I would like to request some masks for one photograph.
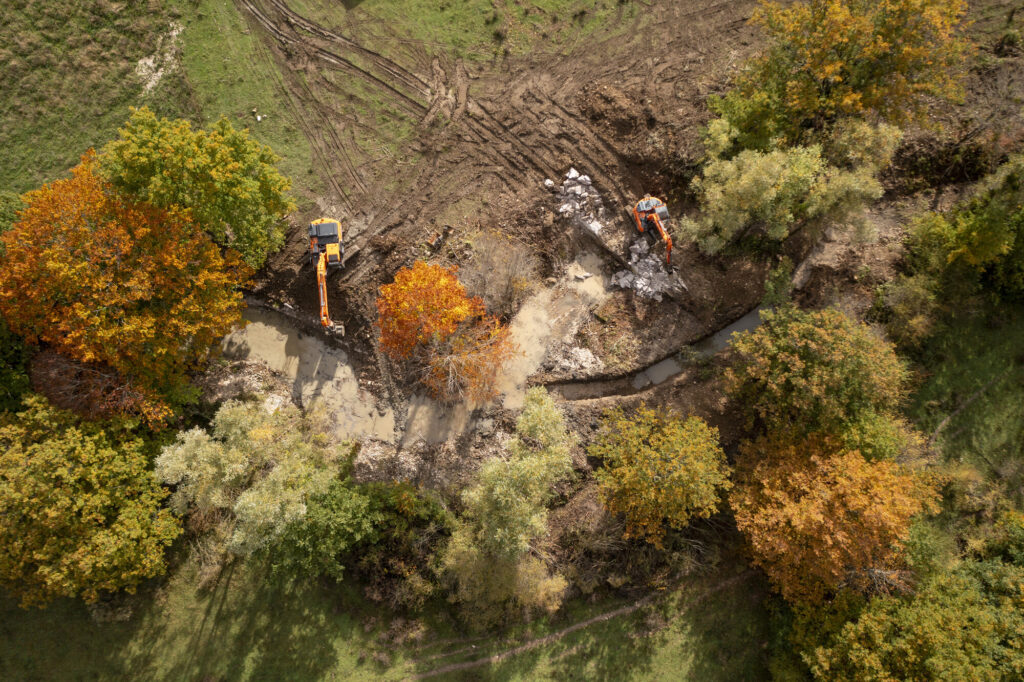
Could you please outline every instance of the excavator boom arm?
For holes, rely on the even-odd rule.
[[[316,267],[317,282],[319,298],[320,319],[322,324],[325,328],[329,328],[333,327],[329,314],[327,294],[327,278],[326,253],[320,253]]]
[[[671,254],[673,245],[671,236],[660,218],[657,213],[652,213],[651,217],[662,239],[666,245],[666,258],[668,263],[671,263]]]

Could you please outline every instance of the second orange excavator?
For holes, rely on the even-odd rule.
[[[666,261],[671,266],[672,239],[668,229],[669,214],[665,202],[658,198],[647,195],[634,206],[633,217],[639,232],[644,233],[649,229],[656,231],[666,245]]]
[[[336,219],[326,218],[319,218],[311,222],[308,229],[310,244],[309,256],[316,273],[319,299],[320,319],[322,325],[325,329],[333,331],[339,329],[341,325],[336,325],[330,320],[327,295],[327,277],[330,272],[343,267],[344,251],[340,222]]]

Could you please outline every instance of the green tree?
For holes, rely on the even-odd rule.
[[[890,345],[881,339],[867,326],[834,309],[806,312],[792,307],[762,313],[762,325],[755,330],[734,335],[731,345],[738,357],[726,374],[728,390],[748,411],[749,417],[761,419],[769,429],[799,434],[822,430],[838,435],[846,433],[850,426],[871,413],[889,415],[904,397],[907,370]]]
[[[382,483],[358,484],[349,479],[333,480],[326,492],[310,496],[306,515],[289,525],[268,554],[275,574],[291,579],[304,580],[317,576],[326,576],[340,582],[348,570],[354,569],[374,592],[388,599],[393,606],[417,608],[437,587],[427,576],[434,550],[448,531],[450,524],[449,514],[432,498],[420,494],[411,485],[402,483]]]
[[[274,541],[286,527],[304,516],[310,496],[325,491],[336,474],[344,446],[334,446],[332,434],[322,431],[323,421],[303,415],[298,408],[287,406],[270,413],[259,404],[228,401],[217,411],[209,432],[197,428],[178,434],[176,442],[164,448],[156,461],[156,475],[162,482],[176,487],[170,505],[180,514],[209,514],[229,512],[234,522],[228,546],[234,554],[246,556]]]
[[[913,227],[909,242],[912,268],[924,275],[941,276],[947,286],[982,281],[1002,293],[1014,297],[1024,296],[1024,156],[1014,156],[996,172],[981,182],[970,199],[962,203],[948,214],[929,213],[919,218]]]
[[[968,562],[953,573],[938,573],[909,598],[880,597],[873,600],[854,622],[847,623],[828,644],[804,655],[815,677],[824,680],[1009,680],[1024,677],[1024,568],[993,563]]]
[[[546,533],[546,504],[553,495],[553,486],[571,473],[571,451],[577,439],[566,428],[563,417],[546,391],[538,387],[528,390],[524,409],[517,422],[517,435],[507,445],[508,457],[488,460],[481,469],[478,482],[463,492],[464,512],[455,525],[451,539],[441,559],[441,567],[454,579],[457,599],[465,604],[468,618],[477,623],[486,623],[501,617],[512,604],[528,610],[539,609],[552,611],[558,608],[567,582],[559,576],[550,574],[543,561],[528,554],[532,543]]]
[[[78,420],[70,413],[52,408],[39,396],[28,396],[21,413],[0,415],[0,584],[21,599],[22,606],[45,605],[54,598],[79,596],[92,603],[106,593],[126,589],[132,592],[141,581],[165,572],[164,550],[181,533],[178,521],[160,503],[166,494],[148,469],[148,450],[142,441],[121,429]]]
[[[659,547],[667,527],[681,529],[687,526],[693,517],[707,518],[717,511],[721,495],[731,487],[725,455],[718,441],[718,431],[696,416],[683,419],[673,415],[663,415],[642,404],[633,414],[628,415],[620,409],[613,409],[604,415],[599,435],[589,449],[589,454],[604,461],[604,467],[595,472],[601,496],[608,511],[625,514],[627,537],[639,537]]]
[[[101,170],[116,188],[161,208],[179,207],[189,210],[193,218],[218,244],[236,249],[247,264],[257,270],[284,241],[283,218],[296,207],[287,193],[291,184],[275,167],[279,159],[270,148],[250,138],[247,129],[235,130],[226,118],[221,118],[208,130],[193,130],[188,121],[159,118],[147,108],[135,109],[118,138],[107,145],[101,158]]]
[[[31,354],[29,349],[19,337],[11,332],[4,319],[0,316],[0,411],[15,410],[20,404],[22,395],[30,389],[30,382],[28,374],[28,364]]]
[[[702,210],[698,218],[685,218],[680,221],[680,230],[686,237],[696,241],[705,252],[715,253],[756,227],[770,240],[781,242],[799,227],[812,229],[828,220],[839,221],[883,194],[881,185],[874,177],[874,168],[866,166],[848,170],[828,166],[821,154],[821,147],[816,146],[764,151],[744,150],[731,159],[712,158],[692,184]]]

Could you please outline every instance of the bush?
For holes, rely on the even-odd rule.
[[[872,679],[928,680],[935,679],[964,680],[1019,680],[1024,671],[1024,569],[1016,566],[967,562],[952,574],[938,573],[910,598],[883,597],[874,599],[854,622],[848,623],[825,645],[806,655],[816,678],[823,679],[863,680]]]
[[[82,422],[66,411],[54,409],[38,396],[28,396],[19,414],[0,414],[0,584],[21,600],[22,606],[43,606],[55,598],[80,596],[92,604],[105,594],[123,589],[133,591],[140,582],[165,572],[164,551],[181,532],[179,522],[160,504],[166,494],[148,469],[148,447],[121,425]]]
[[[385,598],[395,607],[419,608],[435,589],[435,585],[427,578],[432,554],[452,524],[447,513],[436,501],[418,494],[409,484],[382,483],[359,485],[349,480],[334,480],[325,492],[310,496],[306,515],[289,525],[268,552],[274,574],[293,580],[324,576],[340,582],[347,570],[354,570],[370,584],[372,594]]]
[[[937,330],[939,306],[935,291],[938,285],[936,279],[928,275],[918,274],[909,276],[901,276],[884,285],[881,290],[881,301],[887,314],[885,324],[888,336],[899,346],[908,350],[919,350],[925,341]]]
[[[756,228],[772,241],[781,242],[797,229],[817,229],[827,220],[840,221],[883,194],[881,185],[874,177],[874,168],[866,166],[846,170],[828,166],[821,154],[821,146],[764,151],[744,150],[731,159],[711,158],[693,184],[702,212],[697,218],[685,218],[680,221],[680,231],[684,236],[697,242],[705,252],[714,253]]]
[[[878,337],[870,328],[834,309],[806,312],[791,307],[762,313],[762,324],[758,329],[734,335],[731,345],[738,355],[735,363],[726,373],[728,390],[746,409],[752,420],[757,417],[771,430],[807,433],[818,430],[842,433],[846,425],[864,413],[889,414],[903,399],[907,370],[891,346]]]
[[[193,218],[218,244],[235,249],[253,270],[262,267],[268,255],[278,249],[284,242],[283,220],[296,206],[287,193],[291,184],[274,166],[280,160],[270,148],[250,138],[247,130],[236,131],[223,116],[210,130],[193,130],[188,121],[159,118],[147,108],[132,109],[131,118],[119,132],[120,138],[107,145],[101,158],[102,172],[117,189],[164,209],[186,208]]]
[[[234,554],[246,556],[272,542],[288,525],[305,516],[309,496],[325,491],[338,470],[336,466],[346,445],[332,446],[333,435],[320,430],[322,420],[304,417],[297,408],[289,406],[270,414],[260,405],[229,401],[220,408],[212,421],[209,433],[197,428],[179,434],[175,443],[164,448],[156,461],[156,475],[166,484],[176,486],[170,505],[180,514],[207,514],[230,511],[235,523],[227,546]]]
[[[490,314],[505,319],[510,318],[534,286],[539,273],[539,263],[531,248],[496,231],[483,231],[471,236],[472,256],[460,269],[460,279],[471,293],[481,298]]]
[[[868,591],[887,591],[905,589],[905,578],[898,572],[902,562],[900,543],[908,539],[911,519],[922,511],[935,510],[936,494],[929,484],[888,461],[867,462],[859,452],[845,450],[835,442],[817,437],[796,442],[776,438],[744,443],[736,468],[735,486],[729,497],[739,530],[746,536],[755,564],[763,568],[774,585],[788,601],[820,603],[827,594],[845,585]]]
[[[642,405],[631,416],[618,409],[605,413],[599,434],[589,449],[589,455],[604,460],[604,467],[595,472],[603,502],[610,512],[625,514],[627,538],[638,537],[660,547],[667,527],[678,530],[686,527],[692,518],[707,518],[716,512],[721,494],[731,487],[725,456],[718,442],[718,431],[697,417],[681,418],[671,415],[664,416]]]
[[[978,281],[1011,298],[1024,295],[1024,156],[1015,156],[991,176],[980,183],[972,198],[956,207],[948,216],[932,213],[920,217],[914,224],[908,246],[911,252],[910,264],[916,273],[942,278],[945,289]]]

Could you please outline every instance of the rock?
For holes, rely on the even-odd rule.
[[[592,274],[587,272],[583,272],[575,275],[575,279],[579,281],[584,281],[592,276]]]
[[[273,414],[289,401],[282,395],[270,395],[264,400],[263,407],[268,414]]]
[[[549,179],[545,179],[543,183],[545,187],[549,189],[554,188],[555,184],[553,180]]]
[[[574,180],[580,177],[580,173],[574,168],[570,168],[565,177],[569,180]]]
[[[560,372],[578,374],[593,374],[604,369],[604,363],[598,358],[588,349],[574,346],[568,349],[566,353],[554,363],[556,369]]]

